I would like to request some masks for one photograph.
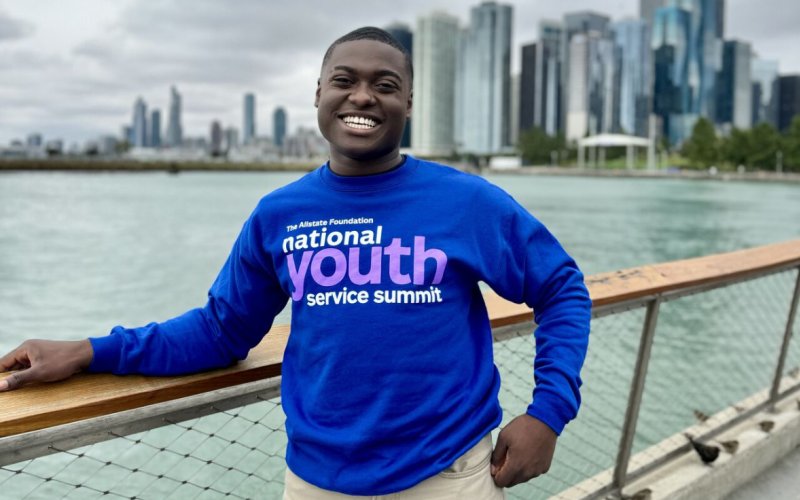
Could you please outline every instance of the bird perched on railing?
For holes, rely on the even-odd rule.
[[[720,446],[705,444],[695,440],[691,435],[685,433],[685,435],[700,458],[705,464],[711,464],[719,457],[720,451]]]

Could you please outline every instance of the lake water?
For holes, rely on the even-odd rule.
[[[295,173],[66,173],[0,173],[0,351],[5,351],[28,337],[67,339],[105,334],[114,325],[134,326],[168,318],[204,303],[206,294],[244,220],[262,195],[302,175]],[[507,190],[550,228],[587,274],[750,247],[800,237],[800,185],[649,179],[620,179],[492,175],[487,177]],[[276,322],[288,322],[288,309]]]

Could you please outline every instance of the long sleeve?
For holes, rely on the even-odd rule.
[[[580,271],[575,263],[545,226],[509,197],[501,227],[491,229],[495,234],[488,257],[491,268],[486,270],[487,282],[498,294],[510,301],[527,304],[533,309],[538,327],[535,332],[536,350],[534,362],[534,382],[533,401],[526,410],[528,414],[542,421],[559,434],[567,423],[576,416],[580,403],[581,370],[587,350],[591,310],[591,302]]]
[[[286,304],[288,297],[281,288],[271,260],[264,250],[264,233],[258,207],[244,225],[225,264],[209,291],[207,304],[203,307],[191,310],[177,317],[161,323],[153,323],[137,328],[114,327],[108,336],[90,339],[95,354],[89,370],[96,372],[112,372],[116,374],[177,375],[226,366],[245,358],[249,350],[261,340],[270,327],[274,318]]]

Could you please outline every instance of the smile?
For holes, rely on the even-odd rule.
[[[371,118],[364,117],[352,115],[346,115],[341,118],[345,125],[351,128],[364,130],[373,128],[379,123]]]

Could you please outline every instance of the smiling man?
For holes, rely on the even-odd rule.
[[[330,161],[302,178],[264,197],[246,222],[224,266],[210,290],[208,304],[166,322],[130,329],[116,326],[108,336],[73,342],[30,341],[0,360],[2,369],[23,369],[0,382],[0,389],[14,389],[27,382],[58,380],[81,370],[170,375],[224,366],[243,358],[261,339],[288,300],[292,305],[292,325],[282,367],[282,398],[288,438],[285,500],[363,498],[485,500],[504,497],[503,489],[548,471],[559,433],[578,411],[580,372],[588,342],[590,303],[580,270],[544,226],[503,191],[480,178],[398,152],[404,124],[412,110],[412,67],[408,53],[386,31],[362,27],[335,41],[325,54],[315,99],[320,129],[330,144]],[[493,449],[490,432],[500,424],[499,375],[492,358],[492,333],[478,281],[484,281],[506,299],[533,307],[537,323],[533,402],[500,432]]]

